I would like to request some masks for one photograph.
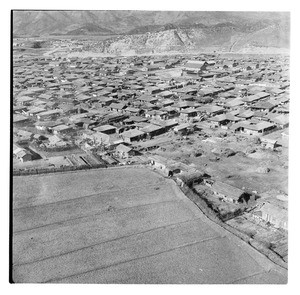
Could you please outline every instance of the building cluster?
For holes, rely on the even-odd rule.
[[[229,132],[250,135],[263,136],[276,130],[289,127],[289,84],[288,59],[284,57],[245,57],[237,59],[206,54],[193,56],[179,55],[154,57],[150,56],[92,58],[42,57],[15,56],[13,62],[13,149],[14,157],[22,162],[33,161],[38,154],[44,158],[51,157],[51,153],[67,153],[69,165],[90,165],[101,162],[109,165],[148,155],[147,151],[156,150],[168,141],[167,133],[182,138],[190,133],[205,132],[205,130],[225,130]],[[215,184],[217,193],[223,196],[224,185]],[[79,149],[83,152],[79,158],[73,151]],[[265,145],[273,145],[272,141],[265,139]],[[237,200],[244,195],[238,192]]]

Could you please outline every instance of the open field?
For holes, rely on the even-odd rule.
[[[189,145],[173,137],[171,143],[164,145],[164,150],[156,150],[152,152],[165,157],[183,161],[189,164],[193,164],[197,169],[204,170],[209,174],[219,180],[240,188],[244,188],[250,191],[256,191],[260,193],[268,192],[274,190],[288,194],[288,153],[287,142],[285,145],[280,134],[283,130],[280,130],[265,136],[269,138],[275,139],[282,142],[282,148],[280,152],[274,152],[270,150],[263,149],[260,145],[253,142],[253,138],[241,135],[233,135],[229,134],[224,138],[217,137],[215,132],[211,131],[211,137],[205,140],[199,140],[198,135],[189,135],[188,139]],[[221,151],[226,149],[226,147],[238,153],[233,156],[227,157],[221,154]],[[259,173],[256,169],[261,168],[270,168],[269,173]],[[245,153],[251,148],[256,152],[249,154]],[[216,155],[220,158],[216,161],[210,161]],[[201,156],[194,157],[194,152],[200,152]]]
[[[62,165],[66,166],[70,166],[71,165],[69,161],[65,158],[62,156],[54,156],[56,157],[51,157],[43,159],[33,161],[23,162],[23,163],[17,160],[18,159],[13,159],[13,167],[16,169],[27,169],[34,168],[32,169],[40,168],[55,167],[59,167]]]
[[[13,177],[13,278],[15,282],[94,283],[286,283],[286,272],[275,265],[254,249],[207,219],[189,199],[185,197],[172,181],[164,178],[145,168],[110,168],[90,171],[18,177]]]

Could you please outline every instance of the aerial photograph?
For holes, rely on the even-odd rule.
[[[176,11],[168,10],[11,10],[11,107],[10,114],[11,164],[10,283],[90,284],[288,284],[288,194],[290,75],[290,11]]]

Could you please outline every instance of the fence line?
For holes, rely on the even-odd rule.
[[[112,169],[110,168],[116,169],[137,168],[143,167],[145,166],[141,164],[125,165],[119,166],[100,164],[95,164],[91,166],[86,165],[76,166],[70,166],[47,168],[38,168],[22,170],[13,170],[13,176],[22,176],[29,175],[46,174],[53,173],[68,172],[81,170],[102,169]]]

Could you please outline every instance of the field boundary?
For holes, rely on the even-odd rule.
[[[82,170],[101,169],[109,169],[114,168],[112,169],[116,169],[137,168],[146,166],[142,164],[123,165],[119,166],[111,165],[97,164],[92,166],[85,165],[87,166],[67,166],[55,168],[38,168],[34,169],[18,170],[13,170],[13,176],[15,176],[38,175],[45,174],[58,173],[69,172]]]
[[[265,256],[274,263],[279,266],[287,270],[289,265],[281,259],[280,256],[275,253],[271,250],[262,245],[261,243],[245,234],[230,226],[225,223],[218,218],[211,208],[209,208],[204,200],[189,187],[187,185],[179,186],[177,185],[176,181],[174,181],[178,188],[182,191],[184,195],[192,201],[200,210],[206,217],[223,228],[229,232],[233,234],[248,244],[259,252]]]

